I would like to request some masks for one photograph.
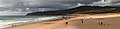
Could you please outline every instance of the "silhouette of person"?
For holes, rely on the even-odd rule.
[[[84,23],[83,19],[81,19],[81,23]]]
[[[99,21],[98,25],[100,26],[101,25]]]
[[[99,23],[102,25],[103,25],[103,22]]]
[[[100,27],[101,26],[103,25],[103,22],[100,22],[98,23]]]
[[[66,22],[66,26],[68,23],[69,22]]]

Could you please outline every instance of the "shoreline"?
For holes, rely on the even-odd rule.
[[[1,26],[1,28],[0,29],[5,29],[10,27],[21,26],[22,25],[35,23],[42,22],[50,20],[60,19],[61,17],[62,16],[59,16],[55,17],[51,17],[48,19],[44,19],[46,20],[39,18],[32,20],[24,21],[13,23]],[[47,18],[47,17],[46,16],[46,18]]]
[[[80,19],[91,19],[92,16],[92,19],[96,18],[107,18],[116,17],[120,17],[120,14],[116,14],[118,13],[114,14],[105,14],[103,15],[99,14],[92,15],[82,16],[80,17],[78,16],[74,18],[70,18],[69,20]],[[20,26],[26,24],[26,25],[29,24],[38,23],[42,21],[38,21],[34,22],[30,22],[22,24],[21,23]],[[49,19],[51,20],[55,20],[60,18],[55,18],[57,19]],[[45,20],[48,22],[50,20]],[[20,25],[15,25],[15,26],[19,26]],[[103,16],[105,15],[106,15],[107,16]],[[63,17],[62,20],[64,19]],[[13,25],[12,27],[14,27]],[[103,17],[101,17],[101,16],[102,16]],[[44,21],[43,20],[43,22],[44,22]],[[9,28],[9,27],[8,26],[8,28]]]

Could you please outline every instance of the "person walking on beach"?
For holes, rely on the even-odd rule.
[[[83,19],[81,19],[81,23],[84,23]]]
[[[68,19],[64,17],[68,17],[67,16],[63,16],[63,17],[66,21],[65,24],[68,25]]]
[[[66,25],[68,25],[68,23],[69,23],[67,19],[66,20]]]
[[[68,23],[69,22],[66,22],[66,26]]]
[[[103,25],[103,22],[100,22],[98,23],[100,27],[101,26]]]

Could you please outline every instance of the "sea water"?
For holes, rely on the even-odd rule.
[[[36,21],[34,20],[38,21],[48,20],[51,19],[59,17],[57,16],[0,16],[0,28],[10,27],[9,26],[8,24],[18,23],[23,22],[34,21],[32,20]],[[38,19],[39,19],[40,20],[38,20]]]

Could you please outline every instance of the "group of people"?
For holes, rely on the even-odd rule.
[[[64,23],[67,25],[70,23],[67,21]],[[83,20],[84,19],[81,19],[81,23],[84,23]],[[65,18],[67,16],[62,16],[62,18]],[[67,20],[69,19],[64,19]],[[69,16],[68,15],[68,17],[69,17]]]
[[[83,19],[81,19],[81,23],[84,23]],[[66,26],[69,22],[66,21],[65,25],[66,23]]]
[[[103,22],[100,22],[98,23],[100,27],[101,26],[103,25]]]
[[[99,27],[100,26],[103,26],[105,24],[102,22],[98,22]],[[84,23],[83,19],[81,19],[81,23]],[[67,25],[70,23],[68,22],[64,23]]]
[[[99,27],[100,26],[104,25],[104,23],[102,22],[98,22]],[[81,23],[84,23],[84,19],[81,19]],[[70,23],[67,21],[66,22],[65,24],[68,25]],[[91,16],[90,18],[92,18]],[[65,19],[67,20],[69,19]],[[63,16],[63,18],[64,18],[64,17]]]

